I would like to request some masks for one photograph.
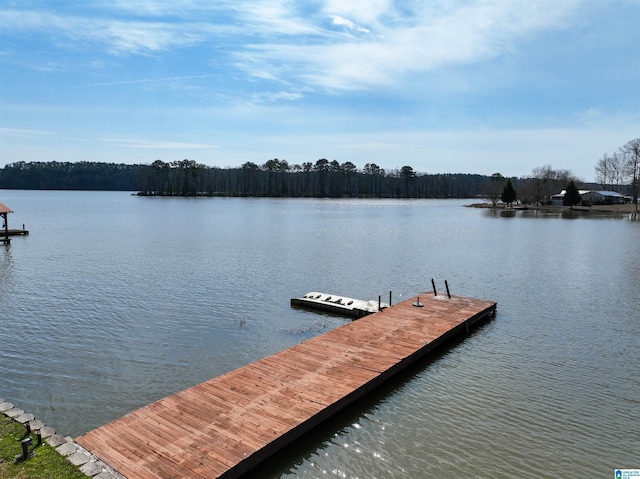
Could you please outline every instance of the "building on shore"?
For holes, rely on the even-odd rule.
[[[617,192],[604,190],[579,190],[581,197],[581,205],[584,206],[599,205],[624,204],[630,202],[631,199]],[[562,206],[564,197],[566,190],[563,190],[559,193],[551,196],[551,204],[554,206]]]

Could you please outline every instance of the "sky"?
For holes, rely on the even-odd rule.
[[[237,167],[248,161],[261,165],[274,157],[296,165],[324,158],[361,167],[370,162],[391,171],[406,165],[421,173],[473,173],[523,177],[539,166],[567,169],[584,181],[593,181],[596,161],[640,134],[640,0],[185,0],[103,0],[61,1],[0,0],[0,167],[19,161],[88,161],[139,164],[187,159],[210,166]]]

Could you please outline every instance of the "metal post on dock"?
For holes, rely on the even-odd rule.
[[[447,293],[449,299],[451,299],[451,297],[449,289],[447,280],[445,280],[445,285]]]
[[[431,279],[433,291],[434,292],[434,296],[437,296],[437,293],[435,283],[433,278]]]
[[[381,296],[379,293],[378,298],[378,311],[381,311]]]
[[[389,305],[391,308],[392,304],[392,292],[390,289],[389,294]]]

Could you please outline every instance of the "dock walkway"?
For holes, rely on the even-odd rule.
[[[440,345],[468,329],[470,325],[495,313],[497,303],[458,296],[446,297],[426,293],[420,296],[423,307],[413,306],[414,298],[340,327],[292,347],[148,405],[77,438],[76,442],[129,479],[202,478],[235,478],[255,468],[262,462]]]

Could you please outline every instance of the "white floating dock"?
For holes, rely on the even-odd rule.
[[[374,313],[389,307],[389,304],[374,300],[366,301],[333,294],[314,292],[309,292],[301,298],[291,298],[291,306],[308,309],[325,311],[341,315],[358,318]]]

